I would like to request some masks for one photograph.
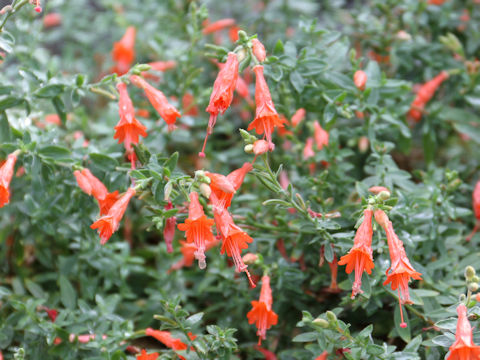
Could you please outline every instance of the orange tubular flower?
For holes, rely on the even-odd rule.
[[[321,127],[322,126],[316,120],[314,123],[314,137],[316,145],[318,150],[322,150],[324,146],[328,146],[329,138],[329,133]]]
[[[354,244],[353,246],[347,255],[342,256],[338,264],[341,265],[346,265],[346,273],[349,274],[355,269],[355,280],[352,287],[352,293],[351,297],[352,299],[359,293],[364,293],[361,289],[361,279],[364,270],[370,275],[374,267],[373,256],[372,257],[373,252],[371,247],[373,231],[372,226],[372,221],[373,211],[367,208],[364,212],[364,218],[362,223],[357,230],[354,240]]]
[[[106,215],[115,202],[118,200],[118,191],[114,191],[113,193],[109,193],[107,189],[103,183],[91,173],[89,169],[83,169],[82,171],[74,170],[74,175],[76,179],[79,186],[86,194],[91,195],[98,201],[100,209],[100,215]]]
[[[112,57],[116,64],[112,70],[119,75],[125,74],[130,68],[135,59],[135,52],[134,48],[135,44],[136,28],[130,25],[127,29],[124,35],[120,41],[114,43],[112,54]]]
[[[365,88],[367,80],[367,74],[362,70],[357,70],[355,73],[353,78],[355,86],[360,90],[364,92]]]
[[[9,203],[10,197],[10,191],[9,189],[11,180],[13,176],[15,163],[16,163],[17,157],[14,153],[7,155],[7,159],[4,163],[0,168],[0,208],[4,206]]]
[[[261,140],[256,140],[253,145],[253,153],[256,155],[260,155],[265,153],[269,151],[270,149],[270,147],[267,141],[265,140],[259,139]]]
[[[235,19],[231,18],[226,18],[214,22],[207,25],[203,28],[202,33],[205,35],[219,31],[225,28],[227,28],[235,25]]]
[[[412,103],[411,108],[408,114],[413,119],[417,122],[421,121],[422,115],[422,111],[425,106],[431,99],[434,95],[438,87],[447,79],[448,79],[449,75],[446,71],[443,71],[431,80],[423,84],[418,92],[416,97]]]
[[[167,249],[168,254],[173,252],[173,247],[172,245],[175,233],[176,223],[176,218],[177,217],[173,216],[168,218],[165,221],[165,225],[163,230],[163,234]],[[168,201],[168,204],[163,208],[167,211],[173,209],[172,201]]]
[[[91,229],[97,229],[101,239],[101,244],[103,245],[107,242],[114,232],[118,230],[121,220],[125,212],[127,207],[130,200],[135,194],[134,188],[130,187],[125,194],[116,201],[105,216],[103,216],[91,225]]]
[[[128,152],[132,150],[131,144],[138,144],[139,140],[139,136],[145,137],[147,136],[146,127],[139,122],[135,117],[135,113],[133,104],[128,94],[126,83],[121,82],[116,85],[120,95],[119,104],[119,112],[120,120],[115,127],[114,139],[118,139],[119,143],[124,143]]]
[[[62,18],[60,14],[58,13],[48,13],[50,14],[46,14],[43,19],[43,24],[45,28],[49,28],[61,25],[62,21]]]
[[[310,138],[307,138],[303,151],[303,159],[306,160],[315,155],[313,148],[314,139],[312,137],[308,137]]]
[[[408,284],[411,279],[422,280],[421,276],[422,274],[414,270],[407,256],[402,242],[395,233],[391,222],[386,214],[381,210],[376,210],[374,215],[377,222],[384,229],[386,233],[391,261],[390,267],[386,271],[387,278],[383,285],[390,283],[392,290],[398,290],[399,295],[401,318],[402,320],[401,327],[405,327],[407,326],[403,319],[402,304],[410,304],[412,303],[410,299]]]
[[[259,62],[261,62],[265,61],[266,55],[266,51],[264,46],[258,39],[254,38],[253,40],[252,38],[252,52]]]
[[[256,287],[247,269],[248,266],[244,263],[240,253],[244,249],[248,249],[248,244],[254,240],[250,236],[234,223],[233,219],[229,212],[225,209],[214,205],[213,208],[214,215],[217,232],[221,235],[222,239],[221,254],[227,253],[227,256],[232,258],[237,272],[245,272],[252,288]]]
[[[145,349],[142,349],[141,352],[141,354],[137,355],[136,359],[139,360],[157,360],[159,354],[156,352],[149,354],[148,355]]]
[[[242,167],[232,172],[226,176],[214,173],[206,172],[206,176],[210,178],[211,182],[210,184],[211,194],[210,199],[213,205],[222,208],[228,208],[231,204],[233,196],[242,184],[247,173],[251,171],[253,167],[251,163],[244,163]]]
[[[148,336],[152,336],[159,341],[169,348],[173,349],[174,350],[185,350],[189,347],[179,339],[177,339],[173,338],[170,332],[166,331],[155,330],[151,328],[147,328],[144,333]],[[183,357],[179,355],[179,358],[184,360],[184,358]]]
[[[144,79],[136,75],[132,75],[130,79],[134,85],[138,87],[143,89],[149,101],[155,109],[163,119],[168,125],[169,132],[175,129],[175,124],[177,117],[180,117],[181,115],[175,107],[168,103],[168,101],[164,94],[159,90],[155,88],[144,80]]]
[[[262,284],[259,301],[252,301],[251,304],[253,308],[247,315],[248,320],[249,324],[255,323],[257,328],[257,334],[259,337],[258,345],[261,345],[261,341],[266,339],[266,332],[272,325],[276,325],[278,321],[278,317],[276,313],[272,310],[272,304],[273,302],[269,276],[265,275],[262,278]]]
[[[205,148],[208,137],[213,131],[217,117],[219,113],[223,114],[231,104],[238,77],[239,62],[235,53],[229,52],[226,63],[222,66],[214,83],[213,88],[208,107],[205,110],[210,113],[210,119],[207,127],[207,131],[202,150],[199,154],[200,158],[205,156]]]
[[[472,201],[474,214],[476,218],[476,223],[473,230],[467,238],[468,239],[465,240],[470,241],[472,237],[473,237],[480,227],[480,181],[478,181],[476,185],[472,194]]]
[[[171,60],[167,61],[161,61],[151,62],[147,64],[150,65],[152,70],[163,72],[167,70],[168,70],[172,69],[176,67],[176,62]]]
[[[253,68],[256,75],[255,99],[256,105],[256,115],[254,120],[249,125],[247,129],[248,130],[256,129],[256,134],[263,134],[270,145],[273,150],[274,145],[272,141],[272,134],[276,126],[277,127],[283,127],[283,123],[278,114],[273,103],[270,92],[263,73],[263,66],[258,65]]]
[[[198,262],[200,270],[206,267],[205,253],[206,249],[206,244],[213,241],[212,227],[214,223],[214,219],[208,219],[204,213],[203,209],[199,201],[198,194],[195,192],[191,192],[189,196],[190,198],[189,213],[188,217],[183,224],[178,224],[178,229],[186,232],[187,242],[195,244],[196,248],[194,255]]]
[[[170,270],[177,270],[183,267],[190,267],[193,265],[195,258],[195,253],[197,252],[197,248],[194,243],[190,243],[186,241],[180,241],[181,247],[180,251],[184,257],[171,266]],[[213,237],[213,241],[207,242],[206,245],[206,252],[219,244],[219,240]]]
[[[327,360],[328,352],[326,351],[325,350],[322,354],[315,358],[315,360]]]
[[[306,110],[302,108],[299,108],[292,117],[291,119],[291,123],[294,128],[298,126],[305,118],[306,114]]]
[[[446,360],[467,360],[480,359],[480,346],[476,346],[473,342],[473,338],[472,329],[468,319],[466,306],[464,304],[460,304],[457,308],[458,319],[457,323],[456,334],[455,333],[456,340],[449,349],[450,352]]]

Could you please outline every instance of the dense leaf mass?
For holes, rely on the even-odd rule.
[[[480,1],[476,0],[96,0],[14,0],[0,11],[0,310],[0,359],[106,359],[262,359],[301,360],[448,359],[475,360],[480,356],[479,288],[480,222]]]

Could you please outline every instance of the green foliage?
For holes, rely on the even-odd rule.
[[[474,1],[449,0],[440,6],[417,0],[320,1],[308,0],[229,1],[163,0],[123,1],[51,0],[43,4],[44,12],[38,15],[26,0],[14,0],[13,10],[0,14],[0,160],[18,149],[18,159],[11,185],[11,202],[0,210],[0,348],[5,359],[135,359],[129,346],[160,352],[160,359],[254,359],[263,357],[257,346],[256,326],[248,323],[246,315],[261,291],[250,289],[244,274],[237,274],[218,246],[207,252],[207,268],[175,267],[183,258],[180,241],[185,233],[176,230],[172,253],[167,252],[163,234],[169,219],[182,224],[188,216],[188,193],[198,191],[207,217],[214,217],[204,193],[209,180],[204,171],[227,174],[248,162],[255,163],[229,208],[237,224],[254,239],[246,252],[258,255],[248,268],[260,287],[262,274],[269,273],[278,324],[270,328],[261,346],[275,353],[278,359],[312,359],[327,351],[330,359],[444,359],[456,336],[456,306],[461,302],[468,304],[471,327],[479,328],[480,309],[475,300],[478,277],[463,275],[466,266],[478,266],[480,234],[465,241],[476,223],[471,207],[473,187],[479,178],[480,117],[480,64],[477,59],[480,45],[480,6]],[[255,86],[251,68],[258,63],[250,47],[257,37],[266,47],[265,74],[277,112],[290,119],[298,109],[306,109],[306,118],[295,127],[287,123],[285,134],[274,134],[275,151],[255,157],[243,150],[261,137],[246,128],[255,116],[254,102],[235,95],[234,103],[218,120],[206,148],[207,159],[198,158],[210,114],[205,113],[218,69],[214,61],[224,62],[230,50],[242,55],[240,76],[245,79],[252,99]],[[397,292],[382,284],[391,263],[384,231],[375,224],[373,231],[374,271],[362,277],[362,294],[349,298],[354,278],[341,265],[333,279],[329,265],[350,251],[364,209],[374,206],[387,212],[411,262],[424,280],[410,282],[411,303],[403,307],[407,328],[402,328]],[[80,189],[72,172],[86,167],[112,191],[124,192],[133,181],[136,192],[117,232],[103,247],[91,225],[98,217],[97,203]],[[135,108],[147,110],[149,115],[137,118],[147,127],[148,136],[133,146],[138,166],[133,170],[123,147],[112,137],[119,118],[117,82],[126,81]],[[172,133],[140,90],[131,85],[128,77],[148,71],[148,79],[183,114]],[[135,61],[126,75],[112,74],[111,48],[123,35],[128,25],[136,27]],[[450,75],[423,109],[421,122],[408,118],[416,84],[424,83],[444,70]],[[227,28],[215,34],[203,34],[205,23],[229,17],[244,31],[235,43],[230,40]],[[172,350],[144,333],[147,328],[165,330],[188,346],[183,350]],[[319,125],[329,133],[328,145],[312,147],[314,156],[304,156],[304,147]],[[175,60],[177,66],[167,71],[153,71],[147,62]],[[368,75],[365,91],[354,86],[353,74],[361,68]],[[392,195],[386,199],[368,192],[371,186],[385,186]],[[46,15],[61,14],[61,25],[48,26]],[[182,98],[191,94],[197,115]],[[54,323],[48,316],[46,308],[59,311]],[[474,330],[474,342],[480,345],[480,331]],[[92,335],[88,341],[80,341],[80,335]]]

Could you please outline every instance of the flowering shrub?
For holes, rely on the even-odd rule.
[[[0,11],[0,252],[2,256],[0,284],[0,359],[450,359],[480,359],[479,293],[480,195],[479,169],[480,117],[479,36],[480,2],[416,0],[315,1],[311,0],[221,1],[41,1],[15,0]]]

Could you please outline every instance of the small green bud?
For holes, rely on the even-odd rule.
[[[253,153],[254,146],[252,145],[254,144],[247,144],[246,146],[245,144],[244,150],[245,152],[250,154]]]
[[[200,189],[201,194],[207,199],[209,199],[211,194],[211,189],[209,185],[205,183],[201,183],[199,187]]]
[[[248,37],[248,36],[245,31],[241,30],[238,31],[238,36],[241,41],[246,41]]]
[[[337,322],[337,318],[335,314],[331,311],[327,311],[326,313],[327,319],[328,319],[330,323],[334,323]]]
[[[465,273],[464,273],[466,280],[470,282],[476,274],[476,273],[475,269],[471,266],[467,266],[465,269]]]
[[[472,277],[471,281],[474,282],[479,283],[480,281],[480,277],[479,277],[475,275],[475,276]]]
[[[320,318],[315,318],[317,319],[313,320],[313,323],[323,328],[328,328],[329,326],[329,322],[324,319]]]
[[[468,290],[472,292],[474,292],[478,291],[479,287],[478,283],[472,282],[468,284]]]
[[[384,201],[389,199],[391,195],[389,191],[384,191],[386,190],[382,191],[377,195],[380,200]]]

